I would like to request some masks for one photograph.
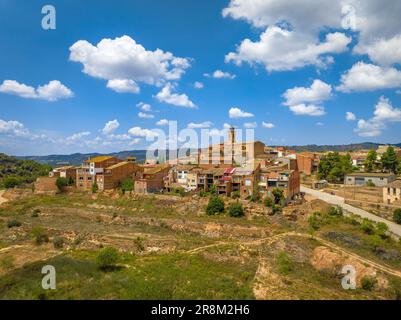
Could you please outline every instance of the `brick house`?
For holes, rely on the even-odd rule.
[[[320,158],[318,154],[308,152],[304,152],[296,155],[297,163],[297,165],[299,172],[303,173],[306,175],[310,175],[316,172],[317,172],[319,163],[320,162]]]
[[[144,170],[142,178],[135,180],[135,186],[134,190],[138,193],[146,193],[159,192],[164,189],[164,180],[168,177],[170,166],[166,164],[162,165],[156,165],[144,168]]]
[[[112,165],[104,169],[103,173],[96,174],[96,180],[99,190],[104,190],[113,189],[117,188],[124,179],[130,178],[134,181],[142,178],[144,169],[133,161],[123,161]]]
[[[285,169],[283,167],[277,166],[279,167],[262,168],[259,177],[259,185],[261,188],[261,192],[268,196],[271,196],[273,189],[278,188],[282,189],[284,191],[284,195],[286,202],[290,201],[295,197],[300,194],[300,176],[299,171],[295,170]]]
[[[57,178],[59,177],[66,178],[68,181],[71,177],[75,182],[76,178],[76,169],[78,169],[74,166],[64,166],[62,167],[58,167],[49,172],[49,177],[53,177]]]
[[[77,189],[83,191],[87,190],[91,190],[93,184],[96,180],[96,175],[104,172],[105,168],[106,168],[123,161],[115,157],[109,156],[98,156],[90,159],[85,160],[82,166],[78,167],[76,171],[76,185]]]

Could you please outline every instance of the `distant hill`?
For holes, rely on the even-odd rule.
[[[48,164],[54,167],[65,165],[80,165],[84,160],[104,154],[92,153],[85,154],[79,153],[67,155],[30,156],[16,157],[25,160],[33,160],[44,164]],[[361,143],[342,145],[316,145],[294,146],[286,146],[287,148],[296,150],[298,152],[302,152],[307,151],[312,152],[341,151],[345,152],[353,150],[354,151],[368,149],[377,149],[381,144],[377,143],[365,142],[366,143]],[[132,150],[130,151],[124,151],[106,154],[108,155],[117,157],[121,159],[125,159],[130,156],[135,156],[138,163],[143,162],[146,158],[146,150]],[[401,147],[401,143],[393,145],[396,146]]]
[[[36,180],[37,177],[47,175],[51,168],[49,165],[39,163],[33,160],[24,160],[4,154],[0,153],[0,182],[1,186],[6,187],[14,187],[14,186],[32,182]]]
[[[58,166],[67,165],[80,165],[83,161],[100,155],[105,155],[98,153],[90,153],[86,154],[78,153],[67,155],[58,155],[36,156],[22,156],[17,158],[25,160],[31,160],[39,162],[39,163],[48,164],[54,167]],[[146,150],[134,150],[132,151],[124,151],[107,154],[107,155],[114,156],[121,159],[125,159],[131,156],[135,156],[138,162],[143,162],[146,157]]]
[[[338,152],[343,152],[363,150],[377,149],[380,145],[384,145],[384,144],[368,142],[363,142],[365,143],[360,143],[340,145],[315,145],[293,146],[286,146],[287,148],[295,150],[297,152],[325,152],[329,151]],[[401,147],[401,143],[393,144],[394,146]]]

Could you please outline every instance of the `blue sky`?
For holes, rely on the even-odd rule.
[[[177,120],[179,129],[189,126],[222,129],[225,123],[241,128],[256,125],[255,137],[269,145],[340,144],[368,141],[391,143],[401,143],[401,51],[401,31],[399,19],[393,14],[397,1],[390,1],[377,10],[378,1],[369,0],[362,4],[349,0],[351,10],[347,11],[339,1],[317,2],[313,8],[307,8],[309,1],[299,0],[298,8],[291,8],[290,1],[267,0],[263,3],[254,0],[210,1],[117,1],[45,1],[0,0],[0,151],[16,155],[86,152],[106,152],[145,148],[149,143],[144,139],[152,128],[166,129],[156,124],[160,119]],[[41,27],[42,7],[47,4],[55,5],[56,13],[56,30],[45,30]],[[374,19],[386,23],[385,27],[366,23]],[[97,43],[108,38],[103,49]],[[203,83],[203,88],[195,88],[195,82]],[[253,10],[253,1],[262,7]]]

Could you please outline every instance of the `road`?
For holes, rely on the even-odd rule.
[[[345,210],[352,213],[367,219],[377,222],[381,222],[385,223],[388,227],[390,232],[391,232],[401,238],[401,226],[393,222],[377,216],[359,208],[350,205],[345,203],[344,198],[326,193],[321,191],[312,189],[302,186],[301,187],[301,192],[311,195],[319,199],[331,204],[340,206]]]

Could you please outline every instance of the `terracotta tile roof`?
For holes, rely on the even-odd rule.
[[[88,159],[83,162],[88,163],[97,163],[114,158],[115,157],[109,156],[99,156],[89,159]]]

